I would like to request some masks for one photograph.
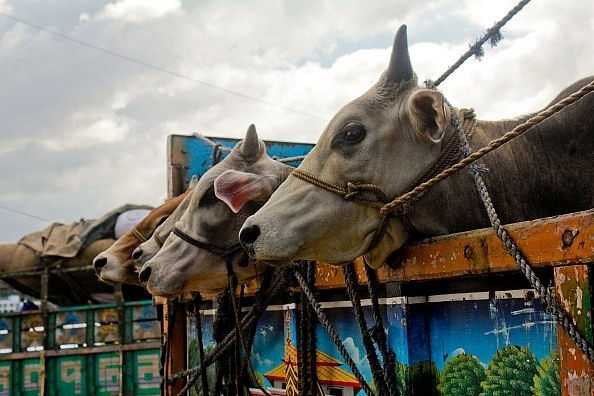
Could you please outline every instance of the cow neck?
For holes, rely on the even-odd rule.
[[[423,189],[417,193],[402,200],[402,198],[417,187],[430,180],[459,161],[461,157],[461,149],[462,145],[461,136],[470,137],[474,131],[476,121],[473,109],[461,109],[459,114],[464,123],[454,122],[456,129],[461,128],[461,132],[455,129],[438,157],[428,165],[425,169],[410,185],[401,195],[389,202],[384,190],[372,183],[347,181],[345,188],[323,180],[308,172],[297,168],[292,171],[291,175],[314,185],[341,196],[343,199],[379,209],[381,220],[367,251],[373,250],[384,236],[387,226],[389,217],[393,215],[398,217],[411,237],[416,237],[424,235],[412,224],[408,216],[414,203],[424,196],[428,189]],[[372,193],[376,198],[372,199],[362,196],[363,193]]]

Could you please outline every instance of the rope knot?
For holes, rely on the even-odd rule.
[[[344,195],[344,200],[355,201],[374,207],[380,207],[384,205],[384,203],[388,201],[387,195],[383,191],[382,189],[375,185],[370,183],[352,182],[347,182],[347,186],[346,191]],[[366,199],[360,196],[364,192],[368,192],[373,193],[376,197],[376,199]]]
[[[476,114],[474,108],[471,108],[467,109],[463,108],[459,110],[460,114],[460,118],[461,118],[464,120],[473,120],[476,118]]]
[[[380,210],[382,215],[387,215],[391,213],[402,216],[409,214],[412,209],[412,202],[409,200],[401,197],[383,206]]]

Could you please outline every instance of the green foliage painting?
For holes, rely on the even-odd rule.
[[[521,346],[510,345],[497,351],[490,363],[486,371],[486,379],[482,382],[483,392],[480,396],[532,396],[531,388],[534,382],[533,378],[537,373],[537,367],[538,363],[535,356],[528,348]]]
[[[559,356],[557,351],[552,351],[551,356],[542,359],[539,366],[537,368],[537,373],[534,377],[534,384],[532,388],[532,391],[535,396],[561,396]]]
[[[481,392],[481,383],[486,377],[485,370],[477,358],[468,354],[462,353],[449,360],[442,372],[440,378],[439,390],[443,396],[478,396]]]

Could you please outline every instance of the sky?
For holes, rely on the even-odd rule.
[[[432,0],[415,2],[401,0],[359,1],[351,0],[321,1],[241,0],[209,1],[153,0],[78,1],[0,0],[0,243],[11,243],[54,222],[69,224],[82,218],[94,219],[126,203],[158,206],[167,198],[166,143],[169,134],[191,135],[196,132],[209,136],[242,138],[249,124],[255,124],[260,137],[267,140],[314,143],[336,111],[373,85],[387,66],[394,34],[400,25],[407,24],[411,61],[420,81],[436,79],[496,22],[518,3],[514,0],[488,1]],[[577,79],[594,74],[594,10],[589,0],[570,1],[533,0],[502,28],[503,39],[495,48],[485,44],[482,60],[471,58],[438,87],[455,107],[474,107],[480,119],[508,118],[542,109],[559,91]]]

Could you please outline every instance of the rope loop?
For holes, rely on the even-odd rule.
[[[383,204],[383,203],[388,201],[387,195],[379,187],[375,185],[370,183],[352,182],[347,182],[347,191],[344,197],[345,200],[354,201],[370,206],[380,208]],[[376,195],[377,200],[366,199],[360,198],[361,194],[365,192],[370,192]]]

